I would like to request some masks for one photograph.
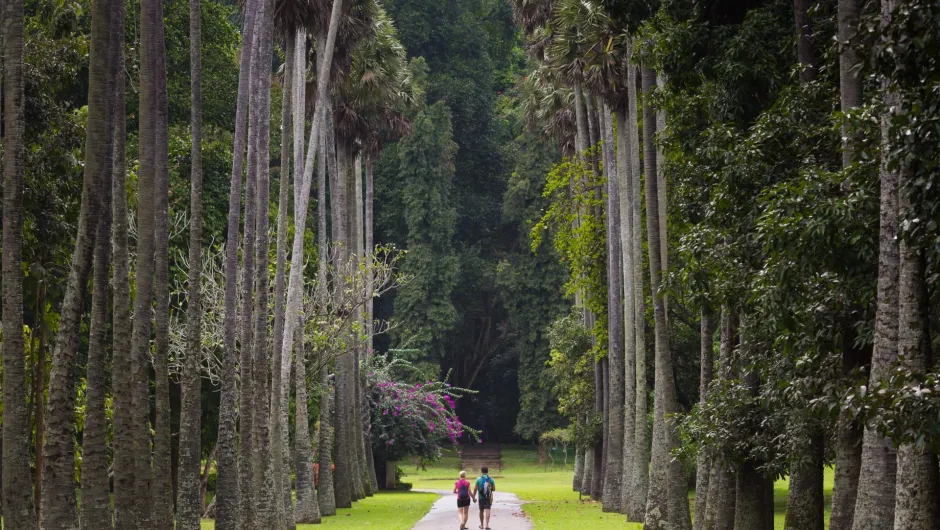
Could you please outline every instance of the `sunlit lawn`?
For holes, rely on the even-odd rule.
[[[324,517],[322,525],[298,525],[299,530],[310,530],[327,527],[339,530],[343,529],[380,528],[384,530],[408,530],[429,511],[432,504],[439,498],[438,494],[413,492],[383,492],[353,504],[353,509],[339,509],[336,516]],[[202,520],[201,530],[210,530],[214,528],[214,521]]]
[[[579,499],[579,494],[571,489],[573,474],[570,464],[567,470],[552,470],[550,466],[538,465],[536,450],[530,447],[509,447],[503,446],[503,472],[491,470],[499,490],[515,493],[525,502],[523,509],[533,522],[535,530],[557,530],[575,528],[582,530],[620,529],[629,530],[640,530],[643,525],[627,523],[622,515],[602,512],[599,503]],[[404,481],[412,483],[414,488],[439,490],[451,488],[459,470],[459,462],[454,451],[449,451],[441,461],[423,470],[416,469],[414,465],[402,462],[401,466],[406,474]],[[775,483],[775,529],[783,530],[789,480],[784,479]],[[826,470],[825,479],[826,512],[827,528],[833,479],[832,468]],[[466,470],[471,478],[479,474],[477,470]],[[694,492],[690,492],[690,501],[694,503]]]

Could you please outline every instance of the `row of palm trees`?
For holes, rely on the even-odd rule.
[[[162,1],[141,0],[139,44],[139,171],[132,202],[127,199],[125,13],[123,0],[94,0],[92,7],[87,134],[81,214],[52,360],[47,415],[40,497],[34,499],[26,409],[22,303],[23,149],[23,2],[4,3],[3,378],[3,515],[9,528],[199,528],[202,509],[201,383],[206,355],[219,357],[221,392],[214,507],[217,529],[289,527],[295,522],[314,522],[378,490],[369,437],[365,376],[359,366],[371,354],[372,300],[390,281],[388,261],[374,254],[372,228],[372,162],[386,139],[409,132],[403,112],[410,99],[411,82],[405,56],[389,17],[375,0],[247,0],[244,10],[227,238],[224,261],[224,307],[205,307],[202,237],[202,128],[200,0],[190,0],[192,144],[189,265],[183,355],[177,361],[181,391],[178,474],[175,500],[171,466],[170,335],[167,79]],[[280,70],[283,103],[273,289],[269,287],[270,250],[271,89],[277,84],[270,60],[279,46],[286,59]],[[314,349],[321,408],[317,444],[321,472],[316,490],[312,475],[313,445],[307,419],[306,329],[325,322],[335,337]],[[84,425],[81,440],[80,504],[76,486],[76,408],[77,354],[90,282],[91,303]],[[304,276],[306,223],[315,168],[317,172],[317,278]],[[206,348],[203,314],[224,311],[222,348]],[[296,413],[293,452],[289,446],[291,369]],[[112,382],[113,439],[108,447],[107,381]],[[136,246],[130,248],[129,205],[136,203]],[[110,371],[107,364],[109,316],[112,334]],[[296,504],[291,493],[292,470],[296,471]]]

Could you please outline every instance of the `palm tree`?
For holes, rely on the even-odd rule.
[[[883,156],[880,178],[879,258],[877,288],[877,300],[872,361],[869,377],[870,385],[874,385],[887,376],[898,355],[898,321],[900,252],[898,238],[899,231],[898,208],[899,179],[898,170],[888,165],[887,156]],[[894,523],[897,462],[893,444],[873,428],[866,426],[864,433],[853,530],[873,530],[891,527]],[[899,95],[883,80],[882,93],[885,105],[881,118],[882,143],[886,152],[890,146],[891,122],[892,114],[898,110]],[[891,16],[899,1],[888,0],[882,3],[882,25],[890,23]]]
[[[246,2],[240,61],[239,80],[236,104],[235,134],[233,141],[233,164],[229,200],[228,223],[228,237],[225,262],[226,287],[225,296],[225,337],[218,440],[216,508],[216,527],[220,530],[234,530],[240,522],[239,500],[239,459],[236,453],[236,403],[239,397],[236,387],[237,375],[236,352],[237,322],[237,307],[238,242],[241,200],[241,182],[244,166],[245,132],[246,127],[251,50],[254,39],[254,22],[257,0]]]
[[[23,335],[23,275],[22,271],[23,207],[25,162],[24,40],[24,10],[22,0],[11,0],[3,4],[3,95],[4,101],[3,194],[2,283],[3,337],[2,345],[3,361],[3,394],[4,412],[2,438],[2,513],[8,526],[27,530],[36,528],[36,517],[29,464],[29,428],[27,416],[25,373],[25,349]]]
[[[177,528],[184,530],[197,530],[200,524],[201,506],[200,464],[202,455],[200,422],[201,418],[201,389],[200,366],[202,335],[200,288],[202,253],[202,112],[201,80],[202,68],[201,33],[201,0],[190,0],[191,128],[191,185],[189,259],[187,322],[187,350],[182,373],[179,444],[179,461],[177,503]]]
[[[90,271],[98,221],[102,208],[98,198],[99,183],[110,174],[111,147],[108,141],[108,70],[110,43],[110,5],[107,0],[98,0],[92,7],[92,26],[89,68],[88,122],[86,128],[85,168],[83,184],[82,202],[75,248],[71,263],[66,291],[60,312],[59,326],[53,351],[46,415],[48,428],[42,449],[44,456],[42,482],[43,495],[41,512],[43,527],[76,528],[78,519],[75,491],[74,464],[74,417],[75,379],[73,375],[88,275]],[[9,17],[16,16],[11,10]]]
[[[700,376],[699,395],[700,403],[705,403],[707,398],[710,384],[714,376],[713,345],[714,324],[711,311],[706,302],[702,304],[700,322]],[[711,468],[711,463],[705,451],[701,451],[697,457],[695,489],[696,493],[693,530],[704,530],[706,527],[704,523],[704,515],[706,510],[709,488],[709,483]]]

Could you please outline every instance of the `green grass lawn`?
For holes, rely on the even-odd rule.
[[[579,530],[597,530],[610,529],[641,530],[643,525],[626,522],[622,515],[602,512],[600,503],[579,499],[579,494],[571,489],[573,474],[572,469],[562,470],[538,464],[536,450],[531,447],[509,447],[503,446],[503,471],[491,473],[496,482],[498,490],[515,493],[525,502],[523,509],[533,522],[535,530],[555,530],[575,528]],[[406,474],[404,481],[412,483],[415,489],[451,489],[459,471],[459,462],[454,451],[447,451],[441,461],[422,470],[405,462],[400,464]],[[775,528],[783,530],[789,480],[784,479],[775,484]],[[827,469],[825,476],[826,513],[827,527],[833,479],[832,469]],[[474,470],[466,470],[471,478],[479,474]],[[690,502],[694,502],[694,491],[690,495]]]
[[[353,504],[353,509],[339,509],[336,516],[324,517],[322,525],[299,525],[298,530],[310,530],[327,527],[339,530],[344,529],[380,528],[384,530],[408,530],[429,511],[430,507],[440,497],[432,493],[406,492],[383,492]],[[214,520],[202,520],[201,530],[214,530]]]

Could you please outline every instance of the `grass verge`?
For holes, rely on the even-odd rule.
[[[337,516],[323,517],[321,525],[298,525],[298,530],[311,530],[321,528],[330,528],[338,530],[370,528],[380,528],[384,530],[410,530],[430,509],[439,496],[432,493],[408,492],[382,492],[370,497],[353,504],[353,509],[337,509]],[[214,530],[214,520],[202,520],[201,530]]]

